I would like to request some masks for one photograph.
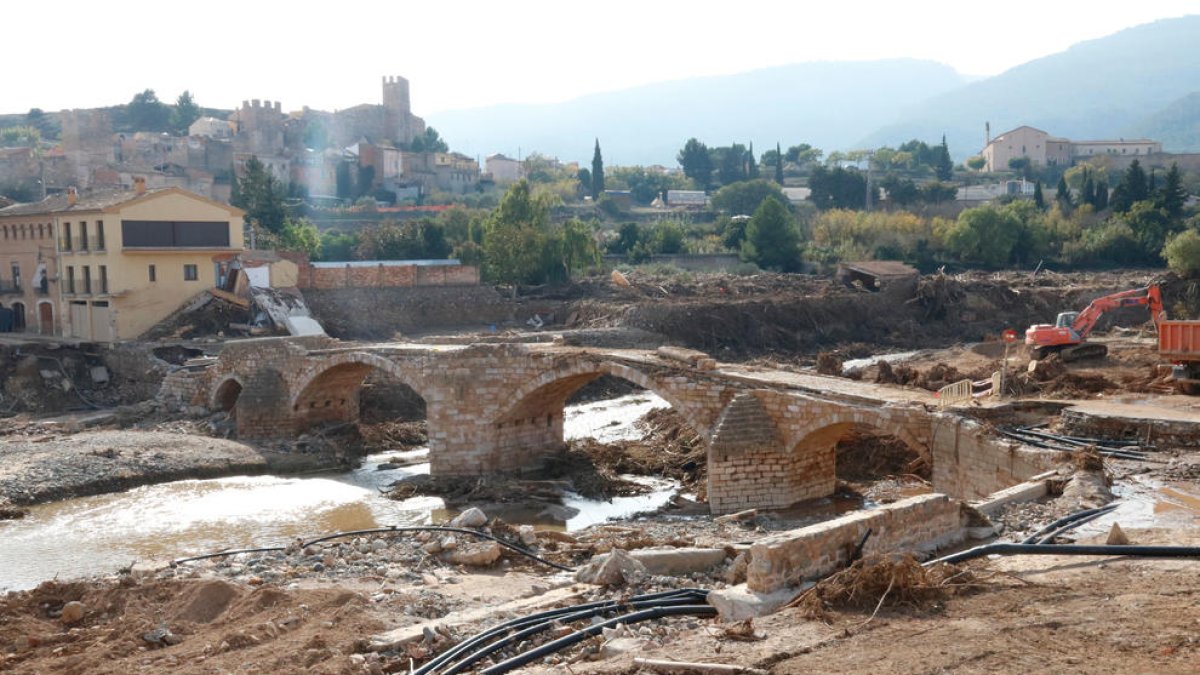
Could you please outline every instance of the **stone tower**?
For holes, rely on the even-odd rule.
[[[400,76],[384,76],[382,84],[383,92],[383,107],[385,119],[385,131],[390,140],[402,143],[408,143],[425,132],[425,124],[422,119],[412,114],[411,108],[409,84],[408,80]]]
[[[402,117],[411,114],[411,108],[409,88],[409,83],[406,78],[399,76],[390,77],[384,75],[382,84],[383,90],[383,106],[391,113],[398,113]]]

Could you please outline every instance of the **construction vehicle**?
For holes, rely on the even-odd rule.
[[[1147,306],[1157,327],[1164,319],[1161,291],[1157,283],[1147,287],[1120,292],[1093,300],[1082,312],[1063,312],[1058,315],[1055,325],[1043,324],[1034,325],[1027,328],[1025,342],[1030,348],[1032,360],[1039,360],[1053,353],[1058,353],[1064,362],[1068,362],[1088,358],[1099,358],[1107,354],[1107,347],[1102,344],[1087,342],[1087,338],[1098,321],[1105,313],[1114,309],[1135,306]]]
[[[1200,395],[1200,321],[1187,321],[1183,320],[1171,321],[1163,320],[1158,323],[1159,343],[1159,356],[1170,364],[1171,377],[1180,393],[1192,395]]]

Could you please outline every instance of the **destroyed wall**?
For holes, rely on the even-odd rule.
[[[894,552],[928,550],[960,541],[964,538],[960,504],[943,494],[927,494],[906,499],[874,509],[857,511],[833,520],[767,537],[753,544],[750,550],[747,572],[747,589],[759,593],[770,593],[829,573],[845,565],[851,553],[870,529],[871,534],[862,550],[864,555],[884,554]]]
[[[510,320],[514,308],[491,287],[475,286],[452,287],[362,288],[304,289],[304,295],[313,317],[320,322],[329,335],[342,338],[373,339],[391,339],[396,332],[417,333],[439,328],[480,328]]]

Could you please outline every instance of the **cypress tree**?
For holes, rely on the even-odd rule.
[[[1045,204],[1043,190],[1040,180],[1035,183],[1034,200],[1036,206],[1040,209],[1045,209]]]
[[[1056,201],[1065,208],[1069,208],[1073,204],[1069,187],[1067,185],[1065,176],[1061,176],[1056,190]]]
[[[594,201],[605,191],[604,169],[600,146],[597,138],[595,142],[594,155],[592,161],[591,184],[591,193]]]
[[[782,186],[784,181],[783,172],[783,156],[781,153],[781,148],[779,143],[777,142],[776,152],[775,175],[775,179],[776,183]]]

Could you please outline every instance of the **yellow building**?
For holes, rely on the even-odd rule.
[[[146,191],[143,181],[137,181],[135,191],[101,192],[76,196],[73,190],[35,204],[14,205],[0,211],[0,218],[15,216],[48,220],[57,236],[57,313],[61,335],[104,342],[135,339],[200,293],[219,285],[223,261],[243,247],[243,211],[175,187]]]
[[[7,320],[0,320],[0,330],[6,329],[18,332],[36,332],[48,335],[58,334],[59,328],[59,308],[57,294],[55,232],[51,217],[47,213],[31,214],[23,211],[24,204],[16,204],[0,209],[0,309],[7,310]]]

